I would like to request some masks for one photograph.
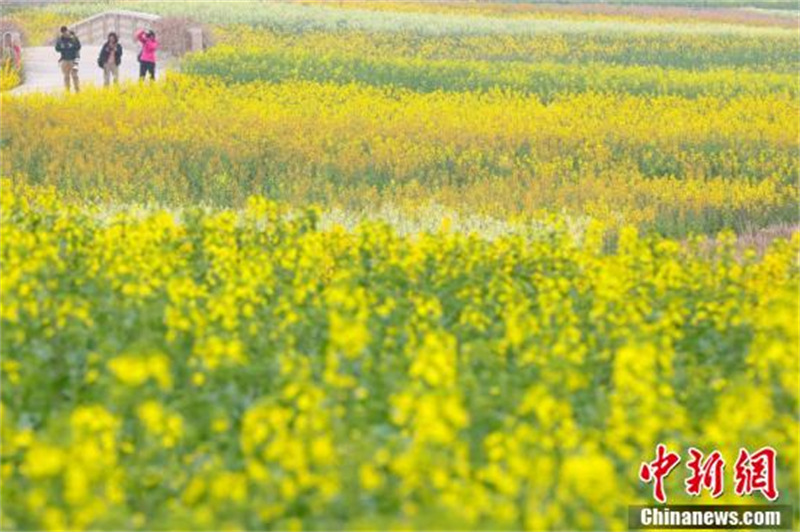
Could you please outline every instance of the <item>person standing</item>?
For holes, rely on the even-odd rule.
[[[21,48],[14,40],[13,36],[10,32],[6,32],[3,37],[2,54],[3,67],[7,64],[11,65],[15,70],[19,70],[21,66]]]
[[[148,30],[146,31],[141,29],[136,31],[135,38],[141,43],[142,47],[139,57],[140,67],[140,81],[144,79],[149,72],[151,81],[155,80],[156,54],[159,44],[156,38],[154,31]]]
[[[78,60],[80,55],[81,44],[77,36],[65,26],[62,26],[60,35],[56,43],[55,50],[60,53],[60,57],[59,61],[64,80],[65,87],[68,93],[70,90],[70,77],[75,92],[79,92]]]
[[[112,76],[114,84],[118,84],[119,74],[119,67],[123,53],[122,46],[119,44],[117,34],[113,32],[108,34],[107,42],[101,48],[98,60],[98,66],[103,69],[104,75],[104,86],[109,86]]]

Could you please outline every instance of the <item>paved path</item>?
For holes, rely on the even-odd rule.
[[[22,59],[26,82],[9,92],[19,94],[31,92],[53,92],[64,91],[63,78],[58,61],[59,56],[52,47],[32,47],[23,49]],[[103,72],[97,65],[97,60],[100,50],[100,45],[83,45],[81,51],[81,59],[79,63],[79,75],[82,88],[90,85],[103,86]],[[138,48],[125,47],[123,56],[119,71],[120,82],[130,81],[138,79],[139,64],[136,59]],[[165,68],[169,68],[168,62],[159,61],[156,74],[157,80],[164,72]]]

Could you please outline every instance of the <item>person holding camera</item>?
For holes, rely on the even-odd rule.
[[[101,48],[98,60],[98,66],[103,69],[104,79],[104,86],[109,86],[112,76],[114,84],[118,84],[119,74],[119,64],[120,66],[123,51],[121,46],[118,41],[118,37],[116,33],[112,32],[108,35],[107,41]]]
[[[156,54],[159,45],[153,30],[146,30],[141,29],[136,31],[135,38],[140,42],[142,47],[139,54],[140,72],[140,81],[145,79],[146,75],[149,73],[151,81],[155,80]]]
[[[61,26],[60,35],[56,42],[55,49],[60,55],[59,63],[63,74],[65,87],[68,93],[70,90],[70,78],[75,92],[79,92],[79,84],[78,63],[80,55],[81,44],[76,34],[68,29],[66,26]]]

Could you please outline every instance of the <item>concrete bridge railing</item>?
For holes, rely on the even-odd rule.
[[[102,44],[106,39],[109,32],[116,32],[122,45],[136,45],[134,38],[134,32],[138,29],[156,29],[160,16],[154,14],[124,10],[112,10],[95,15],[71,25],[70,29],[75,32],[83,44]],[[203,40],[202,27],[192,27],[187,29],[185,38],[186,42],[185,51],[203,50]]]
[[[134,41],[133,33],[138,29],[150,29],[161,17],[157,15],[132,11],[115,10],[97,14],[74,24],[70,27],[76,34],[83,44],[102,44],[106,39],[109,32],[116,32],[121,42],[132,45]]]

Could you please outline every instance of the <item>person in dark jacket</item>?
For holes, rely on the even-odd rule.
[[[107,41],[101,48],[98,60],[98,66],[104,70],[104,86],[109,86],[112,76],[114,84],[118,84],[119,72],[119,67],[123,53],[122,46],[119,44],[117,34],[113,32],[110,32]]]
[[[77,36],[65,26],[62,26],[60,35],[55,46],[56,51],[60,53],[59,63],[64,77],[65,88],[69,93],[70,87],[70,77],[72,80],[72,84],[75,91],[79,92],[78,62],[80,55],[81,44]]]

